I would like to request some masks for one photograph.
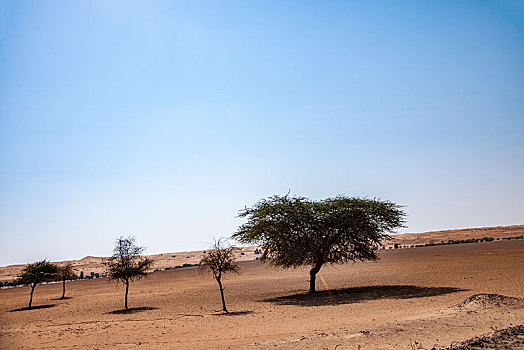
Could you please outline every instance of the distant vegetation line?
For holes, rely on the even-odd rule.
[[[389,247],[389,249],[410,248],[424,247],[433,246],[448,245],[461,244],[472,243],[487,242],[491,242],[497,240],[513,240],[524,239],[524,234],[519,236],[508,237],[498,238],[490,237],[474,238],[459,240],[452,240],[437,242],[436,243],[432,242],[423,244],[403,245],[395,242],[393,247]],[[381,249],[387,249],[383,245]]]
[[[38,284],[60,281],[62,285],[62,296],[58,299],[66,299],[66,281],[105,277],[125,286],[124,299],[124,311],[129,312],[128,299],[131,282],[142,279],[152,272],[198,266],[199,270],[210,272],[218,284],[222,305],[222,312],[228,314],[222,280],[224,274],[241,272],[236,259],[241,255],[245,255],[241,248],[234,247],[228,242],[229,238],[241,244],[251,244],[257,259],[274,267],[291,268],[309,266],[309,294],[316,293],[316,277],[322,267],[329,264],[341,264],[353,261],[374,261],[380,259],[378,249],[392,249],[486,242],[504,239],[523,239],[524,235],[508,236],[523,233],[522,227],[511,229],[503,237],[496,231],[504,228],[482,229],[478,232],[466,230],[470,235],[464,235],[439,237],[440,242],[430,238],[430,233],[422,234],[427,240],[392,239],[391,234],[406,226],[406,213],[401,205],[385,200],[339,195],[321,200],[313,200],[300,196],[292,196],[288,194],[282,196],[276,195],[260,200],[253,205],[240,211],[239,216],[247,220],[230,237],[217,239],[210,250],[201,252],[198,265],[191,261],[172,267],[165,265],[173,263],[169,258],[154,270],[155,257],[143,255],[146,248],[135,244],[135,238],[131,234],[127,237],[121,236],[116,239],[112,256],[101,259],[103,273],[93,272],[86,276],[83,269],[77,277],[72,262],[52,263],[45,259],[24,265],[17,279],[0,283],[0,287],[30,286],[29,305],[23,310],[32,309],[33,293]],[[96,259],[87,259],[87,263],[97,263]]]
[[[459,240],[451,240],[432,243],[407,245],[403,245],[396,243],[392,246],[388,247],[384,246],[380,248],[381,250],[392,249],[399,249],[414,248],[447,245],[464,244],[473,243],[490,242],[500,240],[519,240],[524,239],[524,235],[516,236],[498,238],[490,237],[475,238]],[[85,274],[82,270],[79,275],[75,275],[74,280],[94,279],[107,277],[107,275],[103,273],[98,273],[92,272]],[[184,263],[184,264],[171,267],[166,267],[162,269],[158,268],[153,270],[153,272],[167,271],[172,270],[198,266],[198,264]],[[9,281],[0,281],[0,288],[22,286],[17,283],[17,280],[13,280]],[[257,247],[254,251],[255,255],[262,254],[260,250]],[[259,260],[258,256],[255,260]]]

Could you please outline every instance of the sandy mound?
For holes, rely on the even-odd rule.
[[[496,332],[491,335],[487,336],[476,337],[459,343],[453,344],[449,347],[439,349],[442,350],[459,350],[492,349],[524,349],[524,325],[520,325],[515,327],[510,327]]]
[[[475,294],[468,298],[462,302],[454,306],[454,308],[461,309],[466,309],[471,310],[490,307],[499,307],[503,306],[518,307],[524,307],[524,299],[513,297],[504,296],[499,294]]]

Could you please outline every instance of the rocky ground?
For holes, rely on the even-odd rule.
[[[438,350],[464,350],[497,349],[505,349],[509,350],[524,349],[524,325],[519,325],[514,327],[510,327],[497,331],[490,335],[475,337],[466,341],[457,343],[445,348],[441,348]]]

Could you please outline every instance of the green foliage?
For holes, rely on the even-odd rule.
[[[202,271],[207,270],[211,271],[218,284],[221,296],[222,306],[222,310],[226,313],[228,313],[224,295],[224,288],[222,284],[222,278],[225,273],[239,273],[240,269],[235,260],[235,252],[236,248],[226,244],[223,240],[219,240],[214,243],[213,248],[203,253],[203,256],[199,264],[199,267]]]
[[[269,260],[271,264],[284,267],[293,267],[329,263],[341,263],[357,260],[373,260],[377,258],[375,247],[390,233],[403,226],[405,214],[399,205],[387,201],[373,200],[362,198],[340,196],[319,201],[313,201],[303,197],[291,197],[287,196],[275,196],[260,201],[251,208],[247,208],[240,212],[240,217],[246,217],[247,221],[232,237],[242,243],[261,244],[262,252],[261,260]]]
[[[175,266],[173,267],[167,267],[163,269],[167,271],[169,270],[176,269],[186,268],[189,267],[198,266],[198,264],[184,263],[185,264]],[[160,271],[160,269],[156,270],[154,271]]]
[[[505,240],[513,240],[524,239],[524,235],[520,235],[522,236],[516,236],[502,238]]]
[[[14,280],[10,281],[5,281],[3,284],[4,287],[15,287],[19,285],[19,284],[18,280]]]
[[[112,280],[120,281],[126,284],[130,281],[144,277],[147,275],[147,271],[151,268],[153,261],[141,255],[146,248],[136,246],[134,237],[130,236],[126,238],[121,237],[116,240],[113,256],[104,261],[107,276]]]
[[[58,267],[58,275],[57,273],[58,280],[62,281],[66,281],[75,279],[77,277],[73,270],[72,264],[70,263],[66,263],[65,265],[59,266]]]
[[[145,248],[136,246],[134,237],[130,236],[126,238],[121,237],[116,240],[113,256],[103,262],[106,269],[106,274],[110,280],[113,280],[124,283],[126,287],[125,292],[125,309],[128,309],[128,293],[130,281],[132,281],[147,276],[148,270],[154,265],[152,260],[142,256],[142,254]]]
[[[376,247],[394,230],[403,226],[405,214],[399,205],[388,201],[372,200],[361,198],[340,196],[319,201],[313,201],[303,197],[291,197],[287,196],[274,196],[260,201],[251,208],[246,208],[240,212],[240,217],[247,217],[247,222],[240,227],[232,237],[242,243],[261,245],[262,250],[261,261],[269,261],[273,265],[287,268],[308,265],[312,266],[310,273],[310,293],[315,292],[315,281],[316,275],[322,266],[327,263],[331,264],[359,260],[377,260]]]
[[[199,268],[202,270],[208,270],[212,272],[214,277],[218,280],[221,279],[222,275],[226,273],[238,273],[240,269],[235,262],[235,252],[236,248],[231,246],[226,246],[223,240],[219,240],[214,244],[213,248],[203,253],[203,256],[199,264]]]
[[[56,280],[59,273],[59,268],[55,265],[49,262],[44,259],[44,260],[29,264],[25,266],[21,273],[18,277],[16,281],[17,284],[25,285],[29,285],[31,288],[30,297],[29,301],[28,308],[31,308],[32,304],[34,290],[37,285],[43,282],[46,282]]]
[[[17,284],[26,285],[35,285],[45,282],[56,280],[59,273],[59,269],[56,265],[49,262],[44,259],[44,260],[33,263],[26,265],[19,276],[18,275]]]
[[[415,247],[420,247],[435,246],[444,245],[465,244],[470,243],[487,242],[491,242],[495,240],[493,237],[485,237],[481,238],[472,238],[460,240],[448,240],[447,242],[443,241],[435,243],[427,243],[423,244],[415,245]]]
[[[65,299],[66,285],[66,281],[75,279],[76,278],[76,274],[74,273],[73,268],[71,263],[67,263],[61,266],[58,266],[58,269],[57,280],[62,281],[63,289],[61,299]]]

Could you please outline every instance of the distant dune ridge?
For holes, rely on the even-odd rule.
[[[193,267],[157,272],[131,285],[129,297],[132,308],[127,312],[122,312],[124,287],[102,278],[71,282],[68,287],[68,299],[58,300],[62,287],[58,284],[38,285],[34,309],[26,310],[30,288],[0,288],[0,349],[57,348],[93,349],[97,348],[192,349],[287,349],[465,349],[478,348],[499,349],[520,349],[524,347],[522,323],[524,316],[524,239],[495,240],[481,243],[441,245],[419,248],[379,250],[379,261],[326,266],[319,272],[318,291],[315,295],[308,295],[307,267],[277,270],[253,260],[239,262],[241,274],[227,276],[225,293],[231,314],[227,315],[217,311],[220,301],[220,293],[213,278]],[[178,265],[183,261],[196,261],[199,255],[195,253],[162,254],[159,264]],[[247,247],[241,259],[250,259],[255,256],[253,247]],[[86,267],[97,265],[91,256],[83,262],[94,262]],[[461,240],[464,236],[452,237]]]
[[[462,229],[457,229],[416,233],[411,233],[392,235],[391,240],[383,241],[384,249],[394,249],[395,245],[399,248],[408,248],[415,245],[436,244],[453,240],[479,239],[486,237],[490,237],[496,240],[518,237],[524,235],[524,225],[515,225],[511,226],[504,226]],[[204,250],[198,251],[166,253],[151,255],[147,256],[154,260],[154,270],[163,270],[172,268],[181,267],[185,264],[193,265],[198,263]],[[93,273],[101,274],[103,271],[102,261],[104,257],[87,256],[81,259],[68,261],[56,262],[58,264],[64,264],[70,262],[73,266],[74,272],[78,275],[83,271],[85,276],[89,276]],[[8,265],[10,266],[0,267],[0,281],[11,281],[20,273],[25,265]],[[237,261],[246,261],[255,260],[259,254],[254,253],[258,247],[251,246],[249,247],[239,247]]]
[[[524,225],[514,225],[512,226],[503,226],[476,228],[444,230],[419,233],[409,233],[396,235],[392,235],[393,239],[385,243],[386,248],[392,246],[396,243],[401,246],[421,245],[428,243],[433,243],[434,244],[451,240],[455,240],[478,239],[486,237],[493,237],[495,240],[513,237],[518,237],[524,235]]]

